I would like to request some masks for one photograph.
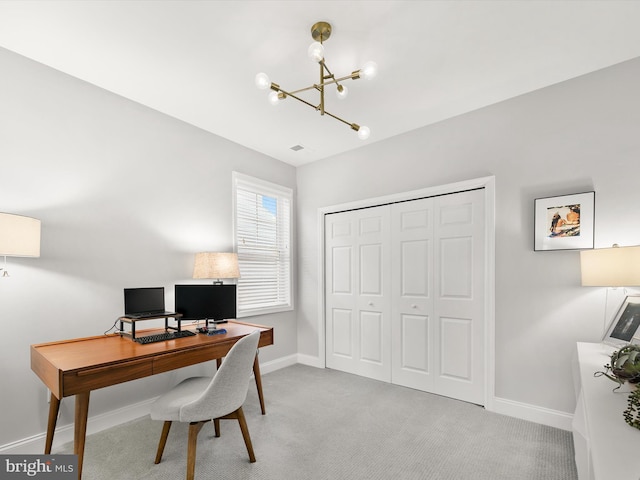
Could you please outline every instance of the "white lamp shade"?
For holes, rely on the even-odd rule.
[[[40,220],[34,218],[6,213],[0,213],[0,256],[31,257],[40,257],[40,242],[41,224]]]
[[[220,253],[202,252],[204,253],[196,253],[193,276],[194,279],[223,279],[240,278],[237,253]]]
[[[632,246],[630,247],[615,247],[580,251],[582,286],[588,286],[619,287],[625,287],[640,286],[640,246]]]

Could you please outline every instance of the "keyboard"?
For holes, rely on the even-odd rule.
[[[187,330],[183,330],[179,332],[175,331],[167,332],[140,337],[135,338],[135,341],[141,344],[146,344],[187,337],[194,336],[195,334],[194,332]]]

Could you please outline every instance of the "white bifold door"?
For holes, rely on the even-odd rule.
[[[484,404],[485,368],[484,315],[485,241],[484,190],[475,190],[325,215],[325,278],[326,366],[331,368],[479,404]]]

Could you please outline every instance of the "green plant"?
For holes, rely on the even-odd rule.
[[[629,396],[627,402],[627,409],[623,413],[626,423],[635,428],[640,429],[640,388],[636,388]]]
[[[626,382],[633,383],[640,383],[640,345],[629,344],[616,351],[611,354],[611,363],[604,366],[606,370],[603,372],[596,372],[596,376],[603,375],[618,384],[618,388]]]
[[[640,383],[640,345],[629,344],[612,353],[610,357],[611,363],[604,366],[605,372],[596,372],[594,376],[605,376],[618,384],[614,391],[621,387],[626,382],[632,384],[636,384]],[[635,428],[640,429],[640,384],[629,394],[627,402],[627,407],[622,414],[626,423]]]

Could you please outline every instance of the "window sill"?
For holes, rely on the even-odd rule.
[[[243,318],[262,315],[268,314],[285,312],[294,310],[293,305],[288,305],[286,306],[269,307],[250,309],[252,310],[238,311],[237,314],[237,318]]]

